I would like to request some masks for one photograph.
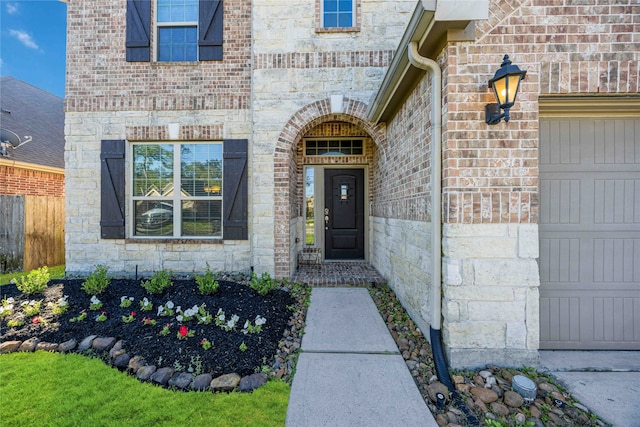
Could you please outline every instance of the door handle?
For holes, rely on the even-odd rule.
[[[328,230],[329,220],[329,210],[330,209],[326,208],[324,210],[325,217],[324,215],[325,226],[325,230]]]

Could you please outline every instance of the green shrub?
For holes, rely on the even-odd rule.
[[[111,281],[107,275],[108,268],[103,265],[97,265],[94,272],[90,273],[87,279],[82,285],[82,289],[89,295],[95,295],[99,294],[105,290]]]
[[[39,293],[42,293],[47,286],[50,279],[50,275],[46,266],[32,271],[26,276],[23,276],[17,279],[14,278],[18,290],[27,295]]]
[[[277,289],[279,287],[279,283],[277,279],[273,278],[266,272],[264,272],[259,279],[253,272],[252,275],[252,279],[250,283],[250,287],[255,290],[258,294],[262,296],[266,295],[269,291]]]
[[[153,294],[161,294],[164,290],[173,285],[172,280],[171,282],[172,271],[162,270],[161,271],[155,272],[151,279],[146,281],[142,281],[141,285],[148,293]]]
[[[203,275],[196,275],[195,278],[199,290],[202,295],[212,295],[216,293],[219,287],[219,283],[216,279],[214,274],[210,270],[208,262],[207,265],[207,272]]]

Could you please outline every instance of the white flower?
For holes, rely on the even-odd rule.
[[[13,297],[8,298],[6,301],[8,304],[13,304],[15,301]]]
[[[220,307],[216,315],[216,316],[220,315],[223,311]]]
[[[260,326],[265,324],[266,323],[266,319],[265,318],[260,316],[261,315],[257,315],[254,322],[256,326]]]
[[[234,324],[237,323],[238,319],[239,321],[239,316],[238,316],[234,314],[231,319],[234,323]]]
[[[63,297],[58,300],[58,305],[61,307],[63,307],[68,305],[68,300],[67,302],[68,297],[69,296],[65,295]]]
[[[163,313],[164,309],[164,308],[161,304],[158,308],[158,310],[157,315],[159,316]]]
[[[248,328],[250,324],[248,320],[246,320],[244,325],[243,328],[243,329],[247,329]]]
[[[177,314],[176,319],[178,322],[182,322],[183,318],[183,316],[182,315],[178,315]]]
[[[166,304],[166,306],[168,309],[172,309],[174,306],[173,302],[172,301],[168,301]]]
[[[231,320],[229,320],[226,325],[228,329],[233,329],[235,326],[235,322],[234,322]]]
[[[121,299],[121,304],[126,298],[127,300],[127,296],[122,296]]]
[[[91,303],[94,304],[100,304],[101,301],[94,295],[90,300]]]

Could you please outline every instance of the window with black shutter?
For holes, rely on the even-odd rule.
[[[166,61],[175,62],[223,60],[223,0],[156,0],[155,24],[156,54],[156,60],[162,62]],[[151,0],[127,0],[127,26],[126,35],[127,61],[150,61],[151,53],[150,35],[151,23]]]
[[[132,142],[131,154],[132,179],[130,193],[133,238],[175,238],[186,239],[193,238],[203,239],[248,240],[248,215],[247,140],[226,140],[222,142]]]

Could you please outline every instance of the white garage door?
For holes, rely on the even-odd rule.
[[[637,117],[616,118],[612,117],[568,118],[544,117],[540,119],[540,218],[539,226],[540,248],[540,348],[548,349],[640,349],[640,112]]]

